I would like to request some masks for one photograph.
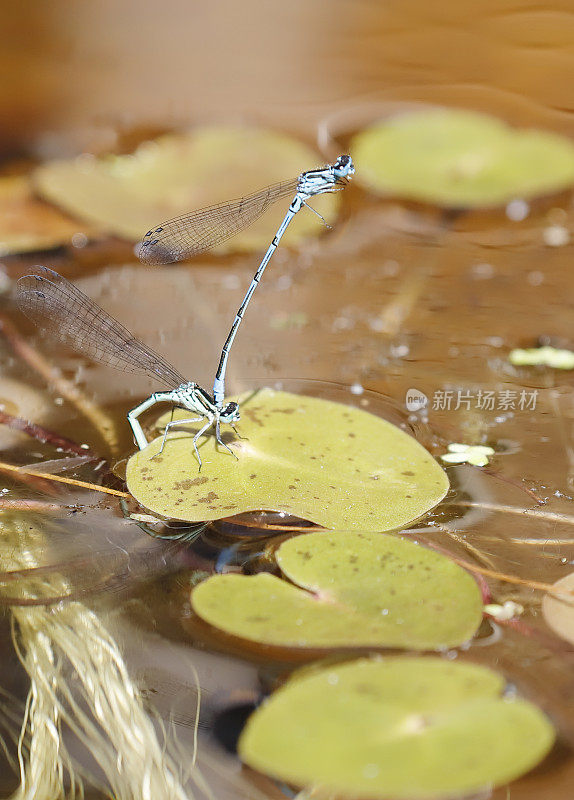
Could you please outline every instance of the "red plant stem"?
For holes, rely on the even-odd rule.
[[[20,431],[43,443],[46,443],[63,451],[69,453],[76,455],[86,456],[92,459],[99,459],[99,456],[88,449],[83,447],[75,442],[37,424],[9,414],[7,412],[0,410],[0,424],[6,425],[12,429]]]
[[[501,481],[511,485],[530,496],[538,505],[545,505],[546,501],[536,495],[532,490],[525,486],[520,484],[516,481],[494,470],[492,470],[482,467],[484,468],[480,468],[483,472]]]
[[[80,411],[92,424],[109,447],[111,452],[115,455],[119,448],[119,444],[115,427],[115,421],[102,409],[91,400],[74,384],[63,377],[60,371],[52,366],[45,358],[26,342],[13,323],[7,318],[0,314],[0,332],[6,339],[16,354],[45,380],[48,385],[54,388]]]

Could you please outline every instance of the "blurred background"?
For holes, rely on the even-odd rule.
[[[41,146],[46,155],[53,149],[81,149],[82,138],[92,127],[111,137],[118,126],[156,126],[160,128],[210,122],[261,122],[312,138],[321,119],[350,105],[387,96],[450,102],[502,112],[508,103],[527,114],[530,103],[545,107],[548,121],[556,129],[567,130],[574,103],[574,17],[570,0],[531,2],[524,0],[445,0],[430,4],[420,0],[331,0],[327,4],[293,0],[287,3],[225,0],[209,3],[192,0],[86,0],[82,3],[60,0],[40,4],[25,0],[4,5],[2,16],[0,139],[3,153],[20,153],[23,148]]]

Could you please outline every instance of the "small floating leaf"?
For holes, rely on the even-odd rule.
[[[447,463],[468,463],[477,466],[486,466],[489,462],[490,457],[495,453],[494,449],[488,446],[476,445],[468,445],[460,443],[450,443],[447,448],[449,452],[440,456],[441,460]]]
[[[559,636],[570,643],[574,644],[574,572],[562,578],[553,585],[555,592],[562,595],[563,599],[561,599],[555,595],[546,594],[544,598],[542,605],[543,616],[551,629]]]
[[[533,704],[513,696],[503,697],[503,677],[479,665],[448,662],[437,658],[363,659],[296,675],[251,716],[239,742],[239,755],[250,767],[298,786],[311,784],[347,797],[360,798],[384,797],[405,800],[467,796],[517,778],[535,766],[546,754],[554,741],[554,731],[548,720]]]
[[[93,234],[91,228],[62,214],[59,210],[34,197],[29,180],[26,176],[9,176],[0,178],[0,256],[53,248],[72,244],[74,236],[79,235],[84,243],[88,236]]]
[[[311,648],[365,646],[434,649],[458,645],[472,638],[482,618],[482,604],[479,589],[471,575],[447,558],[418,544],[390,535],[352,532],[318,532],[293,537],[282,544],[275,557],[287,581],[266,573],[248,576],[234,574],[214,576],[196,587],[192,595],[192,607],[201,618],[228,633],[268,645]]]
[[[98,158],[84,155],[73,160],[45,163],[34,172],[35,184],[42,195],[71,213],[98,224],[106,231],[136,241],[152,226],[189,211],[243,196],[275,182],[296,178],[300,173],[321,164],[323,159],[310,149],[296,140],[270,130],[227,127],[198,128],[187,134],[169,135],[141,144],[133,154]],[[250,227],[225,245],[225,249],[248,250],[267,247],[288,206],[287,200],[285,207],[267,213]],[[282,241],[293,244],[312,234],[321,233],[325,226],[313,213],[298,214],[297,225],[290,226]],[[333,221],[339,200],[335,194],[317,197],[315,209],[329,221]]]
[[[368,530],[388,530],[402,527],[423,515],[441,500],[448,489],[448,481],[443,470],[420,444],[387,421],[352,406],[265,389],[241,408],[240,439],[229,438],[237,459],[216,445],[214,436],[203,437],[199,447],[203,465],[200,473],[192,444],[192,436],[204,423],[186,425],[185,430],[170,433],[163,453],[157,456],[162,440],[157,439],[129,460],[127,468],[128,489],[137,500],[155,513],[189,521],[216,519],[254,510],[284,511],[330,528]],[[189,418],[191,412],[182,412],[183,418]]]
[[[513,601],[506,601],[502,604],[488,604],[484,606],[484,613],[487,614],[498,621],[508,621],[518,617],[524,613],[524,607],[521,605]]]
[[[526,198],[552,193],[571,187],[574,182],[574,146],[569,139],[547,131],[513,128],[495,117],[466,110],[433,107],[403,114],[376,124],[355,136],[351,148],[354,160],[360,167],[356,177],[375,190],[448,207],[462,208],[485,207],[504,204],[517,197]]]
[[[559,349],[549,346],[543,346],[543,347],[527,349],[515,349],[511,351],[508,357],[511,364],[516,366],[533,365],[547,366],[552,368],[570,370],[574,369],[574,352],[564,349]]]

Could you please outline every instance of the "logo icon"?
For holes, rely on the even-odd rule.
[[[410,388],[406,393],[405,403],[406,407],[409,412],[417,412],[427,407],[429,402],[427,396],[419,390],[415,388]]]

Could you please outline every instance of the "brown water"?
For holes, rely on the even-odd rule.
[[[364,386],[391,398],[401,409],[410,387],[430,398],[428,447],[451,441],[483,441],[503,452],[487,471],[467,466],[449,468],[453,491],[420,525],[427,540],[479,566],[527,580],[551,583],[573,571],[574,411],[572,372],[509,368],[508,350],[544,339],[573,350],[574,301],[570,247],[545,246],[542,231],[555,221],[572,231],[574,219],[570,193],[533,203],[527,220],[512,223],[501,210],[453,215],[371,196],[355,185],[344,194],[342,218],[334,231],[296,251],[280,251],[265,277],[231,358],[231,382],[317,379]],[[418,101],[456,105],[492,112],[516,124],[532,124],[573,135],[574,19],[570,2],[444,2],[437,8],[420,2],[307,4],[298,0],[262,19],[258,3],[223,3],[217,11],[173,0],[163,3],[161,17],[149,6],[127,0],[86,5],[72,14],[64,2],[54,3],[44,17],[12,7],[7,21],[12,31],[1,56],[12,75],[0,111],[5,117],[1,137],[7,153],[49,154],[79,151],[88,142],[116,148],[122,127],[243,119],[268,123],[313,141],[318,127],[325,157],[344,148],[350,134],[400,104]],[[213,734],[216,717],[231,706],[254,701],[291,664],[218,637],[191,616],[188,592],[192,571],[211,568],[223,547],[226,564],[241,564],[265,545],[230,528],[211,530],[201,543],[160,542],[124,521],[116,499],[76,494],[49,498],[50,502],[80,503],[82,511],[51,514],[40,563],[56,564],[73,588],[104,614],[115,607],[117,632],[131,669],[165,718],[174,717],[187,748],[197,692],[184,663],[191,654],[205,694],[200,734],[204,770],[217,798],[249,796],[254,784],[270,796],[284,796],[271,782],[242,773]],[[150,271],[134,263],[129,246],[108,240],[80,249],[3,260],[13,279],[39,261],[67,275],[185,374],[209,387],[221,341],[257,262],[257,255],[202,258],[188,265]],[[519,626],[504,625],[498,638],[485,635],[456,657],[493,666],[550,715],[560,732],[558,745],[539,768],[510,786],[511,800],[568,799],[574,782],[573,650],[549,630],[541,616],[541,591],[492,579],[488,583],[495,602],[514,599],[526,608]],[[123,414],[152,389],[148,381],[88,364],[35,338],[38,349],[72,376],[81,363],[80,385],[117,420],[118,462],[133,450]],[[18,379],[39,392],[44,425],[110,456],[104,441],[69,403],[56,404],[40,378],[0,339],[3,378]],[[2,686],[23,702],[28,683],[15,658],[7,620],[1,625]],[[58,457],[52,447],[22,439],[7,443],[2,459],[17,464]],[[478,392],[494,391],[497,407],[504,391],[536,393],[534,407],[478,409]],[[9,498],[46,499],[38,490],[5,478]],[[91,464],[66,473],[87,480],[99,478]],[[8,768],[0,767],[0,790],[16,787]],[[445,392],[453,392],[450,408],[432,408]],[[298,314],[302,325],[286,325],[285,310]],[[491,795],[496,800],[508,797],[505,786]],[[456,409],[458,392],[471,399]],[[31,330],[13,313],[21,330]]]

